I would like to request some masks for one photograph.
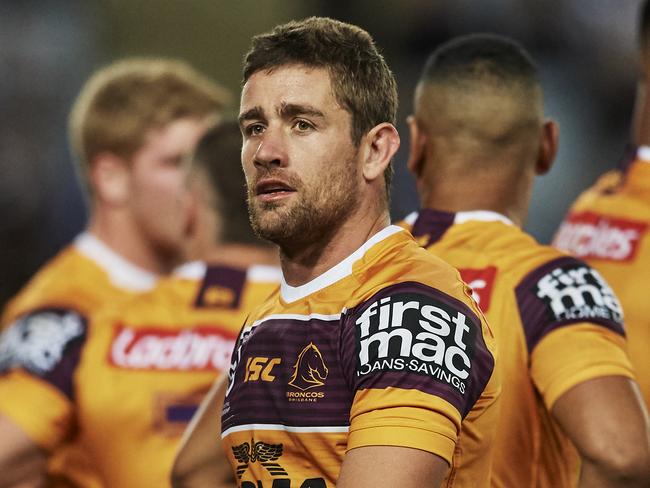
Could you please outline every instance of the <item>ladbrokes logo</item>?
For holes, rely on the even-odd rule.
[[[364,376],[379,371],[408,371],[433,377],[452,386],[463,394],[466,388],[466,381],[469,376],[478,326],[464,314],[448,304],[425,295],[414,293],[402,293],[379,299],[371,304],[357,319],[358,358],[357,375]]]
[[[581,263],[576,263],[556,268],[545,275],[537,282],[535,291],[537,296],[545,302],[549,310],[556,320],[600,318],[622,323],[623,313],[621,305],[611,289],[597,271]]]
[[[109,363],[120,368],[140,370],[212,370],[223,371],[228,368],[234,341],[224,336],[221,330],[214,328],[197,328],[181,331],[176,331],[160,328],[139,328],[135,329],[118,326],[109,353]]]
[[[553,243],[555,247],[565,250],[579,257],[586,259],[598,259],[618,261],[629,261],[634,259],[641,238],[646,231],[647,224],[630,220],[610,218],[589,212],[575,214],[571,214],[561,226]]]
[[[328,373],[328,369],[319,350],[311,341],[300,353],[293,368],[293,373],[288,384],[301,391],[298,392],[290,391],[286,394],[289,401],[294,402],[314,402],[326,395],[322,392],[306,391],[315,388],[324,386]]]
[[[283,452],[283,444],[269,444],[259,441],[255,443],[252,438],[250,443],[246,442],[232,447],[233,455],[239,463],[236,468],[236,473],[239,480],[248,467],[250,463],[260,462],[263,467],[267,469],[272,476],[286,476],[287,474],[280,464],[274,462],[282,456]]]

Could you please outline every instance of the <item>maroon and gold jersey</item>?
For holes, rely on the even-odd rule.
[[[494,373],[493,337],[469,290],[452,267],[422,250],[406,231],[391,225],[370,238],[361,248],[320,276],[297,288],[282,282],[281,289],[247,319],[235,349],[222,416],[222,438],[240,487],[334,487],[346,452],[357,447],[379,445],[401,446],[424,450],[442,457],[452,466],[445,486],[488,486],[491,446],[496,424],[500,380]],[[467,435],[459,436],[462,424]]]
[[[156,488],[168,486],[173,458],[180,436],[203,396],[217,376],[227,369],[235,340],[249,309],[265,299],[279,285],[279,269],[256,266],[243,270],[222,266],[206,267],[198,263],[182,268],[172,277],[149,282],[149,291],[145,291],[143,276],[136,279],[113,259],[106,270],[79,253],[75,244],[28,287],[28,294],[11,304],[10,312],[21,310],[3,334],[0,343],[0,366],[5,373],[0,378],[0,410],[24,430],[34,442],[54,453],[51,472],[63,486],[102,486]],[[56,298],[35,309],[18,305],[37,303],[36,294],[56,271],[61,276],[70,276],[76,287],[61,285],[50,293]],[[142,285],[139,293],[113,293],[108,284],[118,275],[120,285],[130,281]],[[91,308],[73,307],[76,301],[94,294],[99,295]]]
[[[3,334],[0,338],[0,413],[16,424],[40,447],[52,453],[49,472],[54,484],[94,487],[100,487],[95,470],[77,441],[66,435],[78,426],[72,408],[77,389],[78,345],[83,339],[90,316],[107,303],[118,302],[136,294],[153,288],[156,282],[155,276],[129,263],[91,234],[84,233],[42,268],[6,307],[2,319]]]
[[[621,307],[614,294],[599,274],[583,262],[550,247],[541,245],[502,215],[485,211],[449,213],[425,209],[406,218],[404,225],[427,250],[458,268],[463,279],[472,287],[476,299],[494,330],[499,352],[498,368],[503,379],[500,413],[494,447],[491,485],[497,487],[574,487],[577,481],[577,453],[550,413],[555,401],[572,387],[590,379],[610,375],[632,376],[632,370],[624,350],[624,336]]]
[[[636,370],[637,378],[646,403],[650,409],[650,361],[647,356],[650,345],[650,303],[645,292],[650,275],[650,147],[640,147],[634,159],[622,169],[605,174],[593,187],[582,194],[574,204],[556,234],[553,245],[574,254],[588,262],[604,276],[619,296],[624,309],[630,359]]]

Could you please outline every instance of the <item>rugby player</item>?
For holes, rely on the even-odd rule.
[[[491,442],[497,414],[499,379],[494,373],[493,337],[469,291],[453,268],[421,249],[405,230],[389,224],[388,208],[391,160],[400,143],[394,123],[397,101],[395,80],[370,36],[358,27],[330,19],[312,18],[287,23],[255,38],[245,60],[239,121],[243,135],[242,160],[248,186],[250,218],[257,234],[279,245],[283,277],[279,291],[249,316],[241,332],[233,356],[228,385],[222,384],[216,404],[222,400],[222,448],[241,487],[303,486],[312,487],[440,486],[446,476],[446,486],[488,486]]]
[[[191,226],[191,201],[187,186],[187,171],[184,162],[200,137],[219,113],[226,101],[225,91],[182,62],[160,59],[132,59],[117,62],[101,69],[90,78],[77,98],[70,116],[70,135],[81,178],[89,199],[90,213],[87,230],[39,271],[26,286],[7,306],[2,321],[5,328],[0,344],[0,486],[19,486],[42,483],[46,470],[45,461],[50,458],[48,473],[53,483],[76,486],[99,486],[96,472],[80,443],[77,401],[91,401],[97,384],[85,376],[84,364],[90,358],[83,345],[93,331],[89,329],[89,317],[102,306],[152,288],[160,275],[168,273],[182,261],[185,242]]]
[[[245,182],[240,163],[241,134],[237,122],[229,122],[209,130],[200,141],[192,159],[191,184],[196,201],[194,229],[189,239],[194,257],[208,262],[195,261],[177,268],[170,276],[161,278],[154,289],[104,309],[93,316],[89,324],[93,332],[84,343],[85,360],[77,371],[79,390],[93,388],[92,395],[80,396],[75,403],[80,441],[100,475],[104,486],[158,488],[169,486],[172,462],[182,434],[202,398],[217,377],[227,372],[235,340],[243,322],[252,307],[264,301],[279,285],[280,267],[260,264],[277,262],[277,251],[272,246],[260,243],[251,230],[247,215]]]
[[[553,163],[559,138],[556,123],[544,119],[542,91],[534,63],[519,43],[486,33],[456,38],[435,49],[427,61],[414,95],[414,114],[408,118],[411,145],[408,166],[416,179],[422,209],[406,218],[405,224],[424,248],[458,268],[463,278],[470,284],[495,333],[499,351],[498,367],[503,380],[501,409],[494,446],[492,487],[574,487],[578,482],[577,452],[582,462],[579,486],[648,486],[650,456],[647,419],[627,356],[621,306],[609,286],[596,271],[580,260],[540,244],[521,230],[527,211],[535,175],[546,173]]]
[[[645,293],[647,280],[650,275],[650,153],[650,98],[647,94],[650,81],[650,3],[644,2],[641,9],[640,36],[640,73],[634,110],[632,151],[623,158],[619,168],[602,176],[594,186],[579,196],[561,225],[554,239],[553,245],[573,253],[589,262],[607,279],[619,297],[624,308],[629,356],[636,370],[638,380],[646,404],[650,409],[650,361],[647,356],[650,345],[650,304]]]

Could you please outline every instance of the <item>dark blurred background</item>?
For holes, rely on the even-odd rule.
[[[426,56],[435,46],[456,35],[474,32],[496,32],[516,38],[530,50],[541,68],[548,115],[560,122],[561,148],[553,172],[537,181],[527,227],[541,242],[548,242],[571,201],[604,170],[615,166],[629,138],[629,126],[636,79],[636,21],[640,0],[401,0],[396,2],[321,0],[0,0],[0,306],[47,260],[84,227],[86,212],[67,145],[67,114],[76,93],[94,69],[117,58],[134,55],[157,55],[183,58],[239,95],[240,63],[252,36],[285,21],[321,14],[357,24],[372,33],[396,75],[400,89],[399,126],[403,144],[396,159],[396,175],[393,190],[392,216],[397,220],[418,207],[413,181],[404,168],[409,140],[404,121],[411,108],[411,94]]]

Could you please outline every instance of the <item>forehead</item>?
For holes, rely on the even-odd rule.
[[[254,73],[247,81],[242,90],[240,109],[240,114],[254,107],[259,107],[265,110],[276,110],[284,104],[302,104],[316,106],[323,110],[341,108],[336,101],[333,91],[328,70],[324,68],[317,68],[300,65],[287,65],[267,70],[261,70]]]

